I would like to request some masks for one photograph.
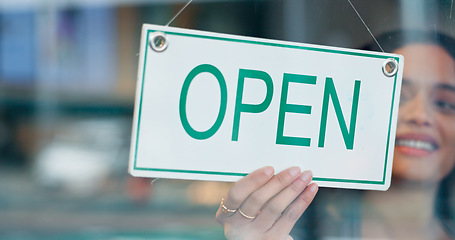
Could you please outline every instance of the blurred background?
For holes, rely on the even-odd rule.
[[[127,172],[129,148],[132,124],[141,24],[146,23],[164,25],[182,8],[187,0],[1,0],[0,5],[0,239],[223,239],[223,231],[214,218],[220,200],[230,187],[229,183],[172,180],[161,179],[151,185],[149,180],[130,177]],[[249,36],[351,48],[358,48],[373,39],[347,0],[195,0],[170,26]],[[369,1],[351,0],[374,35],[378,35],[386,31],[402,28],[419,29],[435,29],[455,37],[455,12],[452,0],[379,0]]]

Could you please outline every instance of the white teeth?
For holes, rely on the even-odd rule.
[[[401,139],[403,140],[398,140],[396,144],[400,146],[404,146],[413,148],[420,149],[428,151],[432,151],[436,150],[436,146],[433,144],[429,142],[418,140],[405,140]]]

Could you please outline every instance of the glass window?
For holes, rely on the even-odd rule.
[[[2,0],[0,4],[0,239],[224,239],[224,229],[214,218],[221,199],[232,188],[232,183],[159,179],[152,184],[150,179],[134,178],[127,173],[136,86],[140,34],[143,23],[164,25],[186,4],[185,0],[49,1]],[[170,25],[175,27],[331,46],[400,53],[406,57],[396,141],[392,186],[387,192],[330,189],[320,189],[314,201],[295,226],[291,234],[296,239],[455,239],[455,39],[455,9],[453,0],[379,0],[363,1],[303,0],[195,0]]]

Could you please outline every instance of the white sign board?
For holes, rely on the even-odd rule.
[[[273,166],[277,172],[292,166],[300,166],[302,170],[311,170],[319,186],[348,188],[386,190],[390,184],[398,107],[403,67],[403,57],[398,55],[237,36],[151,25],[143,25],[129,171],[133,176],[224,181],[234,181],[263,166]],[[384,63],[392,58],[398,65],[398,72],[392,76],[386,76],[383,71]]]

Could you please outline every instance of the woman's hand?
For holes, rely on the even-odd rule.
[[[271,167],[265,167],[255,171],[238,181],[230,190],[228,194],[223,200],[216,214],[217,221],[223,225],[227,239],[259,239],[288,240],[293,239],[289,234],[296,222],[307,208],[314,198],[318,190],[318,185],[314,183],[307,185],[311,182],[312,176],[310,171],[301,172],[300,168],[294,167],[285,170],[274,176],[274,169]]]

